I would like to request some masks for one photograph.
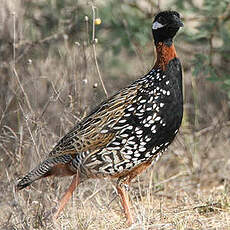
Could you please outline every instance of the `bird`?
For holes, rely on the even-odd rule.
[[[167,10],[157,13],[152,24],[152,31],[156,53],[156,61],[150,71],[98,105],[95,109],[79,122],[63,137],[59,141],[45,159],[27,174],[19,180],[15,189],[20,190],[28,186],[33,182],[39,179],[50,176],[62,177],[65,176],[73,176],[72,182],[60,202],[54,217],[57,218],[79,184],[91,178],[108,178],[116,181],[116,187],[125,216],[128,225],[132,225],[134,219],[131,213],[130,203],[127,188],[132,180],[149,166],[157,161],[174,139],[181,125],[183,116],[183,97],[182,74],[182,66],[175,49],[174,44],[174,38],[179,29],[184,26],[179,13],[171,10]]]

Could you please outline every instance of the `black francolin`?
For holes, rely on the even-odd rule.
[[[181,124],[183,113],[182,76],[181,63],[177,57],[173,42],[173,38],[179,29],[183,24],[178,13],[174,11],[163,11],[156,16],[152,26],[152,30],[157,52],[157,60],[151,71],[99,105],[96,109],[80,122],[68,133],[61,139],[49,154],[47,158],[20,180],[16,186],[18,190],[22,189],[29,185],[34,181],[47,176],[70,176],[74,175],[72,183],[66,192],[55,215],[57,217],[64,206],[71,196],[77,185],[89,178],[100,178],[104,177],[117,178],[117,191],[121,198],[121,202],[124,209],[128,224],[133,222],[129,206],[128,197],[125,190],[125,185],[129,184],[131,180],[159,158],[164,150],[170,145],[176,135]]]

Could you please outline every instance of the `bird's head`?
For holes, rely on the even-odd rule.
[[[183,27],[183,24],[181,20],[180,15],[178,12],[174,11],[162,11],[156,15],[152,25],[152,30],[154,39],[156,44],[159,42],[168,42],[170,43],[180,27]]]

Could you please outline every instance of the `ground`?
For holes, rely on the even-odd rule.
[[[16,181],[14,167],[5,168],[5,172],[1,172],[0,217],[1,229],[85,229],[89,230],[100,229],[179,229],[193,230],[198,229],[230,229],[229,174],[230,164],[229,155],[230,151],[229,132],[227,127],[221,129],[216,136],[216,129],[207,129],[207,132],[187,133],[182,129],[174,143],[158,162],[136,178],[129,188],[129,192],[132,205],[132,212],[135,219],[135,224],[129,228],[126,225],[124,215],[112,182],[108,180],[91,180],[81,184],[75,192],[73,197],[55,223],[52,219],[52,214],[66,187],[70,182],[72,178],[51,178],[36,182],[29,188],[19,192],[15,192],[14,185]]]

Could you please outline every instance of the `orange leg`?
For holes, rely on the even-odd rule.
[[[69,187],[66,191],[66,192],[60,201],[60,203],[58,209],[55,213],[53,218],[56,219],[57,219],[61,211],[62,211],[66,204],[72,196],[73,193],[77,186],[78,186],[79,182],[79,175],[77,174],[78,175],[74,175],[73,179]]]
[[[130,210],[129,202],[129,198],[127,192],[124,187],[125,186],[119,185],[118,183],[117,187],[117,191],[121,199],[121,203],[124,210],[127,222],[127,225],[130,226],[132,225],[133,221],[133,220]]]
[[[121,203],[124,209],[125,215],[126,215],[127,223],[130,227],[131,224],[132,226],[133,220],[132,216],[130,212],[129,199],[128,195],[124,187],[124,186],[129,184],[131,181],[133,179],[144,170],[151,164],[151,160],[147,162],[142,164],[130,171],[129,173],[121,175],[118,176],[117,187],[117,191],[119,195],[121,198]]]

